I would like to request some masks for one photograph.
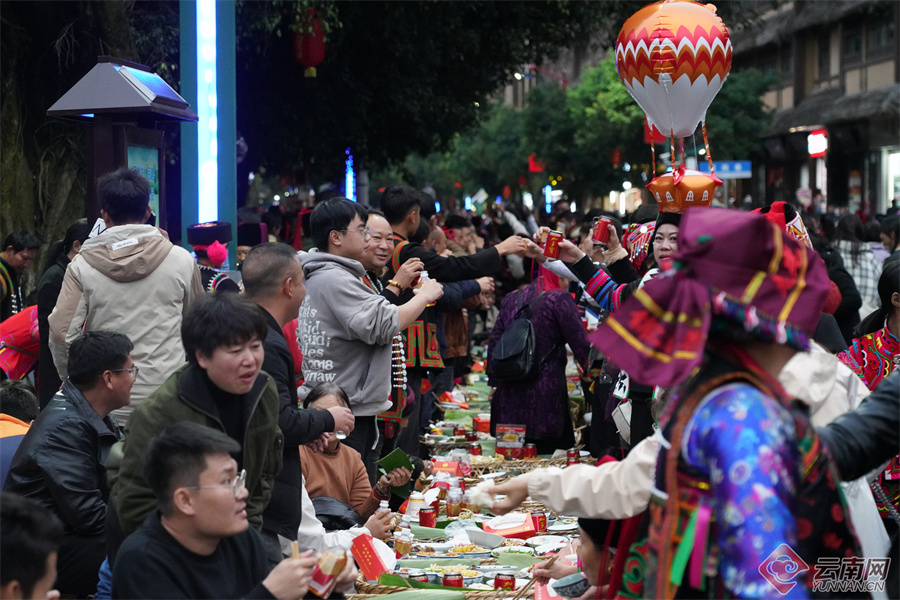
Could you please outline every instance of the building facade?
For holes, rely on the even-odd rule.
[[[754,159],[756,194],[767,202],[797,198],[805,204],[819,200],[831,207],[845,207],[872,215],[885,212],[895,198],[900,201],[900,23],[900,3],[893,1],[849,0],[779,1],[775,8],[762,14],[753,26],[731,33],[734,51],[733,71],[749,67],[781,73],[780,84],[762,99],[775,112],[770,130],[764,135],[764,150]]]

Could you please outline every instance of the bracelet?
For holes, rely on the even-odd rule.
[[[387,285],[396,287],[402,292],[405,288],[402,286],[396,281],[392,279],[391,279],[387,281]]]
[[[382,499],[386,499],[390,498],[390,490],[386,488],[381,487],[380,482],[377,482],[373,489],[373,493],[377,498]]]

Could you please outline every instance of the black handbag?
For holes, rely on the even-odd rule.
[[[492,351],[489,376],[498,383],[521,383],[535,379],[559,344],[554,345],[540,362],[536,357],[535,336],[531,316],[531,306],[544,294],[543,291],[529,302],[518,308],[511,323],[501,335]]]

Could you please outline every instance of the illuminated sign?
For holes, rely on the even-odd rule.
[[[826,156],[828,145],[827,131],[824,129],[819,129],[809,133],[807,138],[808,152],[809,156],[813,158]]]

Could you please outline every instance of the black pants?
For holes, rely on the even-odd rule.
[[[373,486],[376,479],[377,468],[375,462],[380,456],[380,450],[383,439],[378,429],[375,416],[363,417],[356,415],[354,429],[342,443],[358,451],[361,456],[369,477],[370,483]]]
[[[107,547],[106,536],[101,534],[94,536],[84,536],[68,535],[64,537],[58,553],[56,588],[64,595],[73,595],[79,598],[85,598],[96,593],[99,569],[107,554]]]

